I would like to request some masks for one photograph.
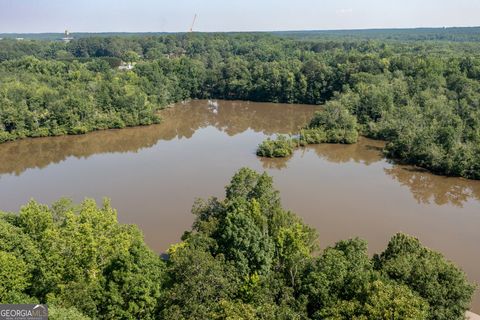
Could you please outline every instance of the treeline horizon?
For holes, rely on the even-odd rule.
[[[286,36],[299,39],[326,38],[334,38],[369,39],[402,41],[432,41],[475,42],[479,40],[480,25],[478,26],[460,26],[438,27],[409,27],[387,28],[366,28],[344,29],[325,29],[265,30],[237,31],[233,30],[227,31],[195,31],[196,34],[269,34],[281,36]],[[185,31],[125,31],[119,32],[113,31],[71,32],[71,36],[76,38],[99,37],[110,37],[114,36],[127,37],[175,35],[179,35],[189,33],[186,29]],[[64,37],[64,32],[40,32],[36,33],[28,32],[8,32],[6,33],[0,33],[0,38],[9,39],[14,39],[20,37],[30,40],[59,40]]]

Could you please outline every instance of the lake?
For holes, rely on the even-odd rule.
[[[280,190],[284,207],[293,211],[318,230],[322,247],[330,245],[339,240],[357,236],[368,240],[370,253],[383,251],[391,235],[400,231],[416,236],[427,246],[439,251],[464,269],[472,281],[480,282],[480,258],[478,246],[480,242],[480,181],[441,177],[407,166],[396,165],[385,159],[381,151],[384,142],[362,138],[356,145],[336,145],[326,144],[299,149],[288,159],[260,159],[255,154],[256,146],[267,136],[277,133],[293,133],[306,124],[319,107],[310,106],[230,101],[209,102],[201,100],[193,100],[162,111],[163,123],[153,126],[94,132],[86,135],[28,139],[0,145],[0,210],[16,211],[32,197],[43,203],[50,203],[62,197],[69,197],[78,202],[89,196],[100,201],[104,197],[111,198],[121,222],[137,224],[144,232],[146,241],[156,252],[162,252],[181,238],[182,232],[190,228],[193,220],[190,209],[196,197],[223,196],[224,188],[235,171],[244,166],[260,171],[266,171],[274,177],[275,186]],[[480,298],[477,293],[473,306],[473,311],[480,312]]]

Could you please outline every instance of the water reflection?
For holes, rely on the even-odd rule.
[[[387,174],[404,186],[407,186],[418,203],[427,204],[434,203],[438,205],[443,205],[450,204],[455,206],[462,207],[464,203],[471,199],[480,200],[480,182],[458,178],[445,177],[433,175],[424,170],[407,166],[402,166],[396,165],[392,167],[384,169]]]
[[[360,137],[358,143],[350,145],[334,144],[329,144],[311,145],[297,149],[295,154],[301,158],[303,158],[306,153],[313,150],[319,157],[329,162],[338,163],[340,164],[350,162],[360,163],[368,165],[384,160],[382,150],[385,144],[383,141],[377,141]],[[286,168],[292,156],[285,158],[259,158],[264,169],[275,169],[280,170]]]
[[[196,100],[187,103],[178,108],[171,108],[163,111],[162,115],[165,121],[165,125],[170,127],[169,132],[175,134],[180,138],[190,138],[197,129],[209,126],[213,126],[219,130],[226,133],[231,136],[241,133],[249,129],[269,135],[277,133],[293,133],[306,124],[311,118],[314,112],[320,108],[317,106],[299,105],[293,104],[289,105],[270,103],[258,103],[238,101],[218,101],[213,108],[207,101],[201,100]]]
[[[141,149],[151,147],[158,141],[159,137],[151,127],[127,128],[126,129],[101,131],[79,136],[66,136],[46,138],[27,139],[3,144],[0,145],[0,174],[7,174],[11,173],[18,175],[30,168],[43,168],[53,163],[58,163],[70,157],[83,158],[87,158],[92,155],[97,154],[108,153],[137,152]]]
[[[163,123],[159,125],[96,132],[84,135],[31,139],[27,139],[0,145],[0,174],[13,174],[18,175],[30,168],[43,168],[49,165],[63,161],[69,157],[84,158],[97,154],[112,153],[137,152],[142,149],[152,147],[161,140],[168,141],[174,139],[190,139],[198,129],[212,126],[232,137],[249,129],[269,135],[276,133],[293,133],[306,123],[318,107],[299,105],[283,105],[268,103],[255,103],[232,101],[220,101],[213,104],[203,100],[196,100],[162,111]],[[460,207],[470,199],[480,200],[480,182],[462,179],[441,177],[412,167],[395,165],[384,168],[385,173],[404,186],[409,188],[417,203],[442,205],[449,204]],[[361,138],[357,144],[351,145],[326,144],[310,146],[296,150],[296,156],[303,158],[306,153],[313,150],[321,159],[338,164],[350,162],[361,163],[367,166],[384,160],[382,153],[384,142]],[[285,170],[292,157],[278,159],[258,158],[264,169]]]
[[[387,164],[382,152],[385,143],[382,141],[378,141],[365,138],[360,138],[357,144],[351,145],[331,144],[313,145],[298,149],[295,155],[301,158],[307,153],[314,150],[318,157],[332,163],[341,164],[351,162],[363,164],[367,166],[379,162],[383,162],[385,166],[384,171],[387,175],[404,186],[408,187],[414,199],[420,204],[453,205],[462,208],[464,203],[472,199],[480,201],[480,181],[476,181],[457,178],[434,175],[425,170],[409,166],[393,165]],[[289,163],[293,157],[279,158],[274,159],[264,158],[259,158],[262,164],[263,168],[267,170],[272,169],[281,170],[287,168]]]
[[[343,163],[352,162],[365,164],[367,166],[383,160],[382,150],[385,144],[383,141],[377,141],[364,138],[360,138],[358,143],[350,145],[332,144],[324,144],[313,146],[311,146],[319,157],[330,162],[339,163]]]
[[[231,136],[244,132],[249,129],[267,134],[295,132],[309,120],[318,107],[301,105],[282,105],[270,103],[255,103],[232,101],[218,101],[214,109],[208,102],[203,100],[195,100],[174,108],[162,110],[163,124],[157,125],[116,130],[100,131],[84,135],[28,139],[8,143],[0,144],[0,174],[13,174],[18,175],[30,168],[44,168],[50,164],[62,162],[69,157],[86,158],[94,154],[132,152],[137,152],[142,149],[152,147],[160,140],[168,141],[177,138],[190,138],[198,129],[211,126]]]
[[[267,170],[274,178],[286,208],[295,212],[319,231],[321,244],[328,245],[345,238],[359,236],[368,240],[371,249],[376,252],[382,251],[391,235],[400,231],[420,237],[425,244],[441,252],[464,268],[472,280],[480,281],[480,265],[477,244],[480,240],[478,229],[480,222],[480,181],[440,177],[409,167],[395,165],[385,160],[382,153],[383,142],[361,138],[356,145],[338,145],[324,144],[298,149],[291,157],[284,159],[262,159],[255,157],[255,147],[269,134],[295,132],[308,121],[318,107],[219,101],[217,105],[205,101],[194,101],[163,111],[164,123],[154,126],[96,132],[91,134],[50,138],[30,139],[0,145],[0,210],[15,211],[32,197],[43,203],[50,203],[65,195],[78,202],[85,197],[100,199],[106,195],[118,210],[120,222],[137,224],[143,230],[147,242],[152,249],[161,252],[179,240],[179,236],[191,226],[193,216],[189,213],[193,199],[198,197],[223,196],[224,188],[234,171],[244,166],[259,170]],[[480,311],[480,295],[473,305]]]
[[[448,204],[460,207],[466,202],[471,199],[480,200],[480,181],[476,181],[457,178],[434,175],[425,170],[409,166],[393,165],[384,168],[384,172],[393,179],[397,181],[403,186],[408,187],[415,200],[420,204],[429,204],[434,203],[438,205],[444,205]],[[381,161],[385,162],[382,150],[384,146],[384,142],[361,138],[356,145],[321,145],[312,147],[319,157],[334,163],[345,163],[349,162],[362,163],[368,166]]]
[[[263,168],[267,170],[272,169],[280,170],[283,169],[287,168],[287,163],[292,159],[292,155],[288,157],[284,158],[265,158],[259,157],[260,162],[261,162]],[[301,151],[296,151],[299,152]]]

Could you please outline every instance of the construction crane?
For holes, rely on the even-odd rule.
[[[195,14],[190,28],[189,31],[189,32],[193,32],[194,25],[196,21],[197,18],[197,14]]]

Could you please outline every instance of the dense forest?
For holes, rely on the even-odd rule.
[[[323,30],[301,31],[292,31],[274,32],[278,35],[300,39],[309,39],[332,38],[336,39],[340,38],[349,39],[376,39],[384,41],[444,41],[461,42],[480,41],[480,27],[446,27],[444,28],[416,28],[372,29],[342,30]]]
[[[156,111],[171,103],[192,98],[240,99],[244,100],[331,105],[340,113],[354,116],[356,124],[346,137],[334,137],[325,141],[350,141],[358,134],[388,141],[385,152],[389,157],[426,168],[438,174],[480,179],[480,44],[474,36],[475,32],[468,28],[437,31],[438,37],[432,36],[434,29],[390,37],[378,36],[371,40],[353,39],[349,36],[324,36],[318,32],[308,36],[292,34],[192,34],[92,37],[79,38],[70,42],[0,39],[0,142],[26,137],[82,133],[94,130],[156,123],[160,121]],[[131,71],[122,71],[117,68],[122,61],[136,64]],[[306,133],[306,139],[317,139],[318,130]],[[426,38],[411,35],[424,34]]]
[[[196,200],[192,209],[195,219],[191,230],[183,234],[181,242],[172,246],[164,255],[158,256],[147,247],[137,226],[118,224],[116,212],[106,200],[101,208],[91,199],[77,205],[63,199],[48,207],[32,200],[17,213],[0,213],[0,303],[48,303],[51,320],[124,319],[293,319],[463,320],[474,290],[464,273],[440,254],[422,246],[417,239],[404,234],[394,235],[383,252],[372,257],[367,254],[367,242],[357,238],[343,241],[320,251],[315,230],[306,225],[293,213],[282,208],[279,193],[275,190],[271,176],[243,168],[234,175],[226,189],[225,199]]]

